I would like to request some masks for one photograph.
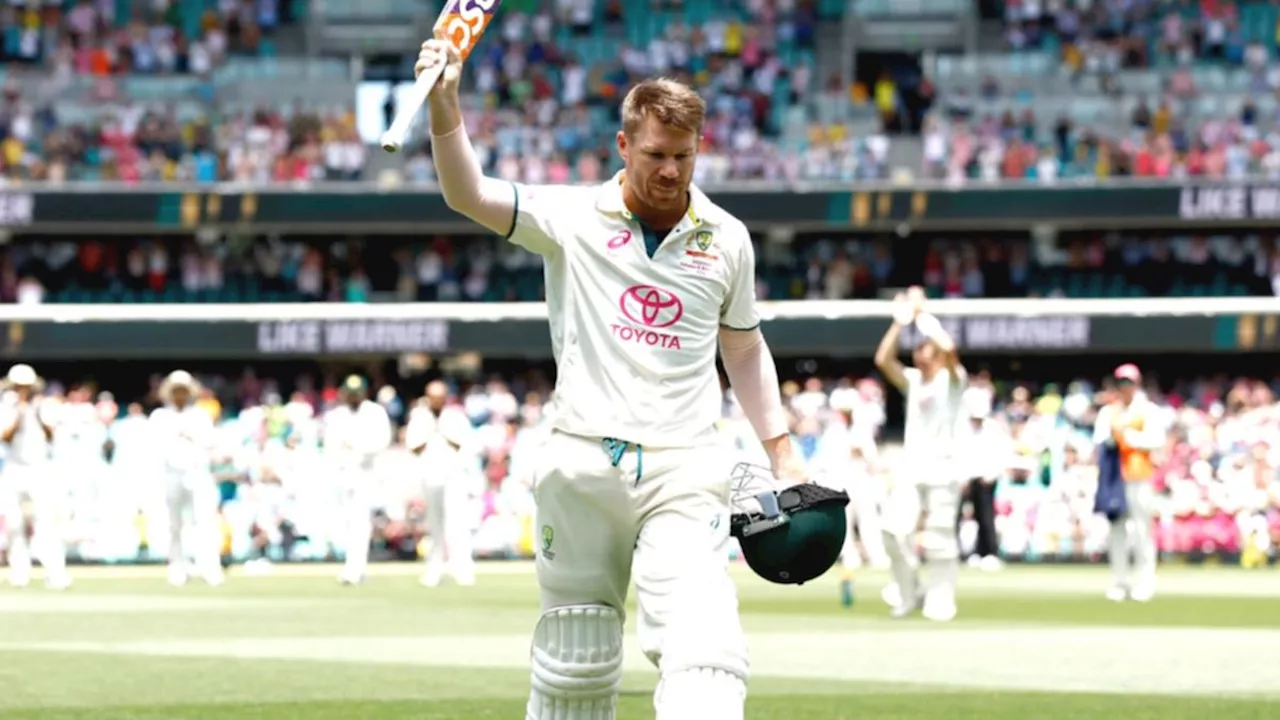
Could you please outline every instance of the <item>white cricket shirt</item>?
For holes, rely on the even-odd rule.
[[[0,421],[0,427],[6,428],[21,416],[22,422],[7,447],[6,464],[29,466],[47,462],[50,458],[51,444],[40,422],[42,417],[48,418],[41,402],[31,403],[21,409],[15,404],[3,407],[3,417]]]
[[[967,375],[962,367],[957,366],[954,374],[943,369],[927,382],[923,381],[922,372],[916,368],[904,368],[903,373],[907,382],[905,421],[904,450],[907,457],[947,458],[956,455],[962,413],[963,395],[967,385]]]
[[[683,447],[714,443],[721,406],[721,392],[715,360],[719,327],[749,330],[760,324],[755,302],[754,253],[747,228],[692,186],[689,212],[649,257],[641,225],[624,206],[619,175],[599,186],[516,186],[515,222],[509,240],[544,257],[548,316],[557,372],[552,428],[584,437],[609,437],[653,447]]]
[[[421,458],[425,471],[426,485],[441,485],[465,469],[463,455],[474,450],[473,439],[474,431],[469,418],[461,408],[456,406],[444,406],[438,415],[426,407],[419,406],[411,411],[406,429],[405,444],[408,449],[413,450],[425,446]]]
[[[212,418],[207,411],[190,403],[181,410],[170,404],[156,409],[150,415],[151,438],[163,459],[166,469],[172,472],[203,472],[209,470],[215,436]]]
[[[353,410],[344,404],[329,410],[324,417],[324,452],[328,462],[334,463],[332,469],[354,469],[373,470],[376,455],[389,447],[391,443],[391,428],[389,416],[381,405],[369,400],[364,400]]]

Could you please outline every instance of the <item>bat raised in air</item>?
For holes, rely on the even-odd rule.
[[[502,0],[448,0],[433,28],[433,36],[443,33],[445,37],[457,49],[464,62],[489,25]],[[416,78],[413,91],[408,103],[400,106],[390,127],[381,137],[381,146],[388,152],[395,153],[404,144],[411,124],[447,65],[441,64],[425,70]]]

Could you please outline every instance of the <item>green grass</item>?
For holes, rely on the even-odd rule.
[[[527,638],[538,616],[533,577],[516,565],[488,566],[476,588],[420,589],[410,566],[383,566],[363,588],[338,588],[330,568],[290,567],[264,579],[233,575],[223,588],[167,588],[162,569],[130,569],[138,578],[120,578],[111,570],[83,569],[76,586],[66,594],[0,589],[0,718],[40,720],[330,719],[435,720],[521,718],[527,685]],[[1280,717],[1280,572],[1169,568],[1162,571],[1160,596],[1152,604],[1111,604],[1100,598],[1107,576],[1098,568],[1011,568],[1000,574],[964,573],[959,619],[944,626],[914,618],[894,623],[878,597],[884,574],[857,574],[858,603],[851,609],[840,608],[834,575],[799,588],[771,586],[736,570],[754,662],[747,716],[751,720],[797,720],[965,718],[1007,720],[1190,718],[1220,720]],[[650,695],[657,676],[630,646],[619,720],[652,718]]]

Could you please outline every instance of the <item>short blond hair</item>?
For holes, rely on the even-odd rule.
[[[644,81],[636,85],[627,93],[622,106],[622,126],[625,133],[630,136],[637,131],[646,117],[654,117],[663,125],[700,135],[706,113],[706,104],[696,91],[680,81],[668,78],[659,78]]]

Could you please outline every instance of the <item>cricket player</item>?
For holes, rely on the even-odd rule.
[[[406,432],[406,447],[421,459],[419,466],[423,470],[427,525],[432,537],[431,548],[427,556],[425,572],[420,581],[426,587],[438,586],[446,570],[459,585],[469,586],[475,583],[472,534],[473,519],[468,516],[468,484],[475,465],[472,423],[459,405],[449,403],[449,388],[439,380],[428,383],[423,402],[411,411]]]
[[[893,616],[904,617],[916,609],[920,596],[915,545],[917,540],[929,572],[923,600],[922,614],[930,620],[949,621],[956,615],[955,594],[959,570],[959,548],[954,524],[959,504],[962,467],[957,458],[962,400],[968,377],[959,361],[955,342],[934,316],[924,311],[924,292],[918,287],[895,298],[894,320],[876,351],[875,362],[885,378],[902,392],[906,400],[903,457],[895,476],[884,533],[897,593]],[[900,331],[913,322],[922,339],[913,351],[914,367],[904,368],[897,358]],[[895,599],[891,590],[885,597],[891,602]]]
[[[390,418],[382,406],[368,399],[368,384],[360,375],[349,375],[342,386],[341,403],[325,414],[323,448],[326,466],[336,476],[342,522],[341,536],[345,555],[345,563],[338,579],[342,585],[357,585],[364,581],[368,565],[373,526],[372,517],[377,488],[374,464],[376,456],[390,446],[392,438]]]
[[[7,455],[0,481],[0,510],[7,538],[10,584],[15,587],[26,587],[30,581],[33,554],[45,569],[47,589],[64,590],[72,584],[66,568],[65,545],[62,534],[65,490],[52,466],[50,451],[57,423],[51,405],[40,396],[44,384],[30,365],[19,364],[11,367],[4,382],[5,389],[14,392],[14,401],[0,409],[0,436],[6,445]],[[25,504],[29,502],[35,526],[31,546],[28,546]]]
[[[219,510],[220,495],[211,470],[212,454],[216,437],[212,418],[206,410],[197,406],[194,401],[200,385],[188,371],[174,370],[159,386],[158,395],[163,405],[150,414],[150,436],[162,456],[170,534],[168,580],[176,588],[188,582],[188,555],[194,562],[195,570],[208,585],[216,587],[225,582],[220,560],[222,537]]]
[[[525,720],[607,720],[613,718],[620,681],[623,613],[630,582],[636,580],[640,646],[661,673],[654,700],[656,720],[742,720],[749,666],[734,584],[727,573],[731,459],[716,451],[721,392],[715,364],[717,343],[734,393],[769,455],[775,476],[790,482],[807,480],[802,460],[790,441],[774,363],[761,333],[755,299],[754,250],[746,227],[691,184],[706,107],[695,91],[672,79],[640,82],[624,98],[615,146],[626,168],[601,185],[532,187],[485,177],[462,122],[458,93],[461,60],[448,41],[424,42],[416,70],[447,64],[429,99],[434,164],[448,206],[544,259],[549,321],[558,373],[550,436],[540,451],[534,477],[539,529],[537,568],[543,610],[532,641],[532,686]]]
[[[1135,364],[1123,364],[1115,370],[1116,400],[1100,409],[1094,425],[1094,445],[1112,448],[1118,451],[1120,477],[1124,486],[1125,512],[1111,523],[1108,554],[1112,573],[1112,583],[1105,594],[1108,599],[1119,602],[1127,598],[1139,602],[1148,602],[1154,597],[1156,576],[1156,543],[1154,530],[1155,500],[1153,451],[1163,447],[1167,439],[1167,429],[1156,406],[1141,390],[1142,374]],[[1132,550],[1136,567],[1129,562]]]
[[[833,447],[828,469],[834,476],[842,478],[852,501],[846,506],[849,528],[841,555],[842,565],[846,571],[860,567],[862,558],[854,539],[854,526],[858,531],[858,535],[873,567],[888,567],[889,561],[883,542],[883,532],[880,520],[880,506],[883,501],[883,487],[880,479],[881,463],[879,452],[871,429],[867,424],[853,421],[852,413],[848,413],[849,420],[844,427],[836,429],[825,438]]]

